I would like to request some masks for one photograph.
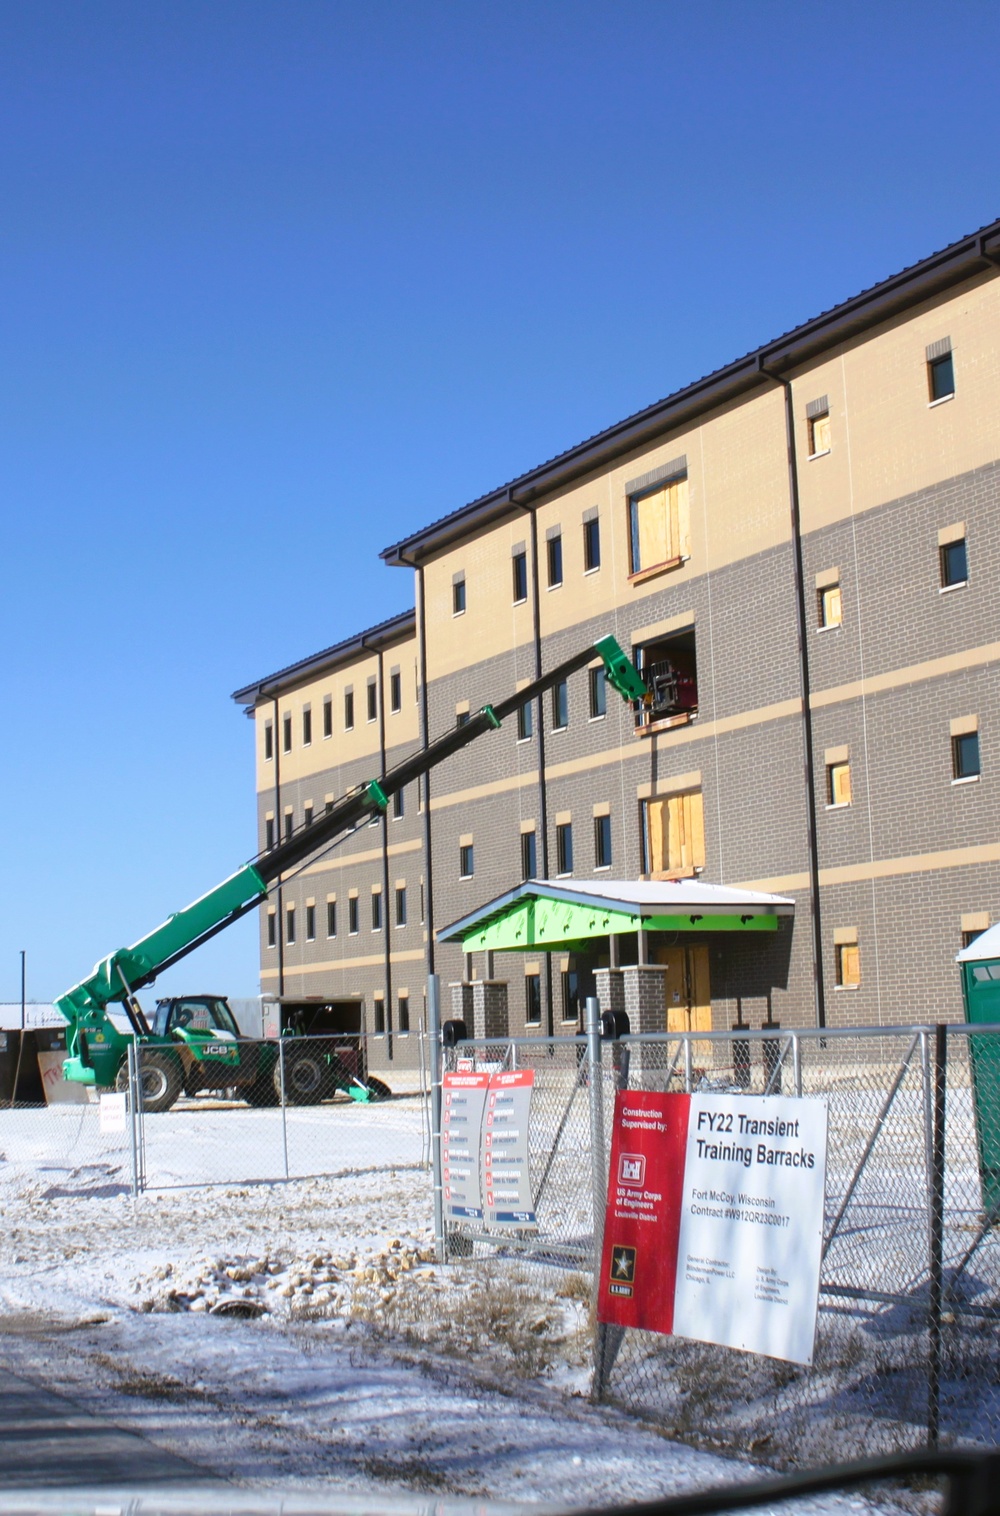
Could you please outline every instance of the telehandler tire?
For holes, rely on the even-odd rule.
[[[182,1073],[178,1063],[172,1056],[156,1052],[142,1051],[140,1055],[140,1076],[143,1111],[149,1115],[166,1111],[175,1103],[182,1090]]]
[[[325,1061],[308,1051],[296,1051],[289,1048],[284,1054],[284,1099],[287,1104],[298,1105],[316,1104],[322,1100],[328,1080],[328,1073]],[[279,1101],[282,1093],[282,1063],[280,1059],[275,1066],[273,1078]]]
[[[275,1082],[269,1074],[262,1074],[252,1084],[242,1090],[237,1090],[237,1095],[242,1094],[248,1104],[255,1108],[271,1108],[280,1104],[280,1095],[275,1086]]]
[[[370,1101],[379,1101],[391,1098],[392,1092],[386,1084],[376,1077],[369,1075],[367,1085]]]

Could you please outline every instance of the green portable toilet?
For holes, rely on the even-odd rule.
[[[1000,1032],[987,1036],[969,1038],[978,1149],[984,1208],[989,1219],[1000,1218],[1000,1036]],[[963,998],[966,1022],[973,1025],[986,1024],[1000,1026],[1000,923],[989,928],[958,954],[957,959],[962,976]]]

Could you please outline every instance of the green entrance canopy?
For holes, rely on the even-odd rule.
[[[780,917],[794,914],[794,902],[783,897],[692,880],[572,882],[565,885],[541,880],[529,880],[437,933],[440,941],[461,943],[464,951],[565,950],[590,939],[646,931],[715,931],[748,932],[775,931]]]

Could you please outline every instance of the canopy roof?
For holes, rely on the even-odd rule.
[[[465,951],[556,950],[595,938],[645,931],[775,931],[779,917],[794,914],[794,902],[784,897],[692,880],[639,881],[574,881],[564,884],[532,878],[438,932],[439,941],[460,942]]]
[[[979,961],[1000,959],[1000,922],[983,931],[968,947],[961,950],[957,956],[956,962]]]

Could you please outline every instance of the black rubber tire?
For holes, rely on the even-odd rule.
[[[142,1050],[140,1057],[140,1074],[143,1110],[148,1114],[156,1114],[168,1110],[176,1101],[182,1090],[182,1073],[178,1062],[172,1055]]]
[[[328,1072],[324,1061],[308,1052],[299,1052],[287,1049],[284,1058],[284,1097],[287,1104],[296,1105],[307,1105],[319,1103],[323,1099],[328,1082]],[[274,1086],[280,1102],[282,1085],[282,1064],[280,1058],[275,1067],[273,1077]],[[334,1093],[331,1086],[329,1093]]]
[[[387,1099],[392,1097],[392,1091],[386,1084],[376,1077],[369,1075],[367,1085],[370,1101],[378,1101]]]
[[[274,1107],[280,1104],[280,1096],[270,1075],[265,1074],[258,1077],[253,1084],[238,1092],[242,1094],[248,1104],[255,1108],[267,1108]]]

